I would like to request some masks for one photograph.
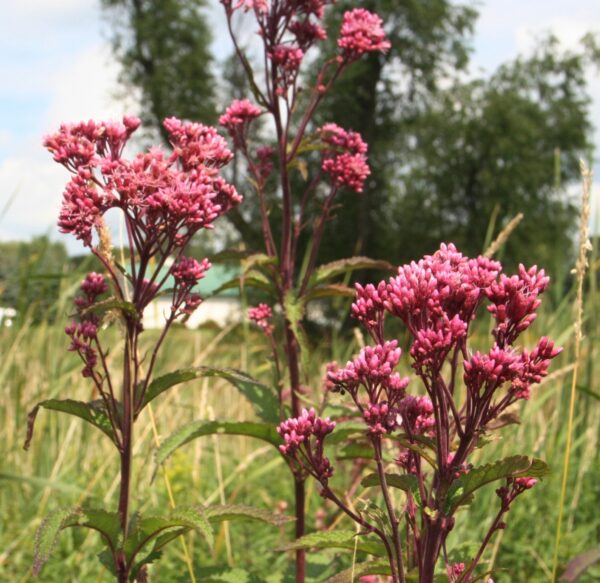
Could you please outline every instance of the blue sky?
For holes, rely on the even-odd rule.
[[[99,0],[21,0],[3,5],[0,32],[0,240],[25,239],[35,234],[49,233],[54,237],[62,237],[54,226],[67,174],[63,168],[53,163],[41,145],[42,136],[58,127],[61,121],[88,119],[120,118],[123,112],[135,113],[136,103],[132,96],[126,104],[118,97],[118,66],[112,61],[108,39],[108,25],[100,16]],[[488,0],[477,3],[480,13],[474,39],[473,72],[492,71],[499,64],[531,49],[535,39],[545,31],[553,31],[567,47],[574,47],[581,36],[589,30],[600,30],[600,1],[593,0]],[[228,45],[218,2],[211,0],[215,34],[215,49],[222,52]],[[590,71],[590,89],[594,98],[593,119],[600,119],[600,82],[595,71]],[[600,143],[600,132],[596,132],[596,141]]]

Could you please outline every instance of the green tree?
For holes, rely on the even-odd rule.
[[[433,96],[425,110],[413,120],[410,148],[405,144],[397,150],[404,155],[398,158],[391,181],[394,187],[386,215],[377,217],[386,224],[380,231],[379,248],[389,250],[402,261],[432,250],[441,241],[452,241],[469,253],[481,251],[492,215],[497,216],[496,233],[506,220],[521,212],[526,216],[518,229],[511,235],[503,252],[509,265],[517,260],[540,263],[554,274],[564,274],[572,247],[571,238],[576,210],[562,186],[579,179],[579,158],[589,153],[591,136],[590,101],[586,85],[586,67],[593,55],[593,50],[562,51],[557,40],[551,37],[542,41],[532,56],[503,65],[489,78],[460,83]]]
[[[441,79],[452,79],[467,66],[469,59],[469,42],[477,16],[476,10],[468,5],[442,0],[412,0],[401,2],[394,0],[367,0],[360,5],[376,12],[383,18],[392,47],[386,55],[371,54],[346,73],[336,86],[320,113],[320,121],[333,121],[359,132],[369,145],[369,164],[373,172],[363,194],[357,198],[348,194],[336,220],[338,226],[324,246],[330,260],[344,255],[344,250],[353,249],[362,254],[396,259],[398,254],[390,255],[390,249],[383,246],[381,229],[390,210],[390,203],[397,185],[395,181],[397,167],[404,164],[404,151],[414,135],[413,126],[429,100],[438,90]],[[338,29],[344,12],[357,4],[351,0],[344,0],[337,3],[329,15],[331,30]],[[325,55],[335,50],[336,38],[331,38]]]
[[[102,4],[111,21],[114,52],[122,64],[122,81],[128,89],[137,89],[141,95],[142,117],[144,121],[156,127],[166,139],[162,124],[164,118],[172,116],[209,123],[215,122],[215,81],[212,69],[213,59],[210,49],[211,31],[203,11],[206,7],[206,0],[102,0]]]

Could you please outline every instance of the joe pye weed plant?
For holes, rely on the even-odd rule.
[[[58,511],[47,517],[37,532],[33,574],[38,574],[48,558],[60,530],[69,527],[83,527],[97,531],[107,547],[98,557],[119,582],[147,580],[147,565],[159,557],[165,545],[192,529],[202,534],[209,546],[213,541],[212,523],[233,518],[251,518],[279,524],[286,519],[249,507],[227,506],[177,508],[168,513],[144,517],[130,508],[132,461],[135,424],[145,407],[169,388],[197,376],[218,375],[240,384],[253,382],[235,371],[203,368],[181,370],[159,377],[153,375],[158,354],[173,323],[191,314],[203,301],[193,289],[211,266],[207,259],[200,262],[184,255],[187,243],[201,229],[211,228],[215,220],[243,199],[219,173],[232,157],[224,139],[211,127],[172,118],[163,121],[173,149],[169,154],[155,147],[128,160],[123,155],[124,147],[141,122],[134,117],[123,117],[123,122],[64,124],[56,134],[45,137],[44,145],[73,175],[65,189],[59,220],[60,231],[76,236],[104,265],[105,274],[89,273],[81,284],[79,295],[75,298],[73,319],[64,330],[70,339],[69,349],[83,361],[82,375],[98,398],[89,402],[53,399],[41,402],[30,412],[26,449],[30,441],[40,407],[79,417],[103,433],[113,443],[120,460],[120,485],[117,511],[82,506]],[[142,351],[138,342],[144,331],[143,309],[160,294],[170,297],[170,309],[157,342],[147,351]],[[129,265],[117,265],[111,253],[104,216],[111,209],[120,212],[127,233]],[[103,340],[103,327],[118,322],[123,336],[122,368],[112,369],[107,355],[113,350]],[[170,276],[174,282],[172,289],[165,289]]]
[[[170,118],[163,123],[173,145],[171,154],[154,148],[127,161],[122,150],[140,121],[126,116],[121,123],[85,123],[64,126],[44,144],[73,175],[65,191],[59,226],[82,241],[103,264],[104,274],[88,274],[75,301],[75,316],[66,329],[73,351],[83,362],[82,374],[99,398],[88,403],[53,399],[39,403],[30,415],[29,442],[39,407],[78,416],[110,438],[120,458],[120,491],[117,511],[79,507],[53,513],[38,531],[34,571],[39,573],[61,529],[80,525],[98,531],[107,547],[100,559],[120,582],[148,579],[148,564],[158,558],[164,545],[194,528],[211,544],[212,522],[244,516],[280,525],[286,519],[249,507],[180,508],[164,515],[142,516],[129,508],[134,424],[151,401],[176,384],[202,376],[220,376],[232,382],[254,405],[258,421],[196,421],[165,439],[156,454],[159,464],[188,441],[214,432],[244,435],[267,441],[287,460],[294,487],[295,541],[285,548],[295,551],[295,580],[306,581],[305,550],[354,545],[375,558],[335,577],[336,582],[382,573],[397,583],[443,580],[463,583],[490,578],[478,565],[493,534],[506,527],[506,516],[514,500],[546,473],[545,463],[519,454],[478,467],[472,461],[494,432],[515,419],[511,406],[529,396],[530,387],[542,379],[559,350],[545,336],[531,349],[517,345],[518,336],[531,325],[549,280],[541,269],[520,267],[518,275],[506,276],[499,262],[483,257],[468,259],[449,243],[432,255],[400,268],[392,279],[353,290],[335,279],[360,268],[390,269],[388,263],[358,256],[319,266],[319,253],[324,232],[345,189],[360,193],[370,174],[366,144],[358,133],[330,122],[315,128],[313,119],[320,103],[346,68],[369,52],[374,58],[390,49],[380,17],[360,7],[344,13],[335,55],[323,56],[321,68],[311,77],[304,69],[307,53],[328,35],[322,24],[328,0],[222,0],[235,49],[246,71],[253,98],[234,101],[219,118],[242,160],[258,204],[264,249],[243,255],[242,285],[259,289],[267,299],[248,313],[267,337],[273,356],[274,383],[269,387],[238,371],[203,367],[154,376],[157,356],[172,324],[190,314],[203,301],[193,290],[211,264],[184,257],[190,238],[242,200],[220,173],[233,154],[214,128]],[[307,306],[315,299],[355,295],[352,314],[366,328],[373,342],[344,367],[331,363],[319,412],[305,406],[310,348],[303,326]],[[478,489],[497,480],[498,504],[490,517],[489,529],[476,553],[460,562],[450,562],[448,541],[459,511],[472,502]],[[306,480],[316,478],[322,495],[355,522],[356,531],[305,533]],[[371,471],[363,476],[360,502],[331,484],[334,468],[327,446],[340,444]],[[161,335],[148,353],[140,350],[144,308],[161,293],[172,299]],[[118,265],[110,252],[103,215],[109,211],[121,212],[129,247],[128,266]],[[241,13],[255,22],[262,47],[258,67],[253,66],[236,40],[233,22]],[[400,319],[411,339],[409,354],[415,378],[403,377],[395,370],[401,359],[400,340],[386,337],[385,317]],[[119,324],[123,333],[122,369],[112,371],[101,331],[108,324]],[[469,339],[478,312],[488,311],[493,323],[489,346],[473,348]],[[340,419],[331,420],[320,413],[333,393],[340,393],[350,406]],[[258,143],[252,126],[259,117],[270,122],[275,141]],[[171,276],[175,287],[165,289]]]
[[[433,255],[399,268],[397,276],[375,285],[358,286],[352,313],[367,329],[374,343],[343,367],[331,362],[327,375],[327,390],[348,395],[365,428],[340,428],[347,439],[363,434],[375,464],[375,472],[364,477],[362,486],[380,489],[384,507],[365,506],[363,510],[355,510],[328,484],[335,470],[323,450],[336,425],[330,418],[320,418],[312,408],[283,422],[277,429],[285,440],[280,449],[297,469],[319,481],[323,498],[332,501],[359,526],[361,535],[378,537],[380,546],[371,551],[385,558],[358,567],[358,573],[385,573],[395,581],[433,582],[440,555],[443,559],[442,580],[465,583],[482,579],[482,574],[474,572],[494,532],[506,527],[505,517],[515,499],[548,472],[543,461],[517,455],[475,468],[469,461],[476,448],[482,448],[493,432],[514,420],[506,410],[518,401],[529,397],[531,386],[546,376],[551,360],[561,352],[544,336],[531,351],[514,345],[520,334],[532,324],[549,280],[542,270],[520,266],[518,275],[505,276],[500,263],[483,257],[468,259],[452,245],[444,245]],[[497,508],[493,510],[488,531],[475,555],[457,563],[449,563],[446,541],[455,524],[457,510],[471,503],[478,488],[499,480]],[[423,391],[413,388],[409,378],[394,371],[402,355],[396,339],[385,340],[385,315],[400,319],[411,335],[410,360]],[[470,327],[485,303],[493,319],[492,346],[483,352],[473,350],[469,343]],[[391,488],[405,492],[401,505],[393,504]]]

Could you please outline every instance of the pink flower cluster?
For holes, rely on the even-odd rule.
[[[465,568],[465,563],[462,562],[458,563],[448,564],[448,576],[451,583],[456,583],[460,580],[460,576],[464,573],[466,566]]]
[[[318,24],[306,19],[302,20],[297,20],[291,23],[289,27],[290,32],[295,36],[296,42],[300,49],[306,52],[306,50],[316,42],[324,40],[327,38],[327,34],[324,28]]]
[[[338,46],[342,50],[342,54],[345,60],[352,61],[357,59],[367,52],[386,52],[391,48],[391,44],[387,39],[383,27],[383,22],[379,16],[365,9],[357,8],[344,14]]]
[[[328,146],[323,152],[322,169],[331,176],[333,184],[337,187],[346,186],[357,192],[363,192],[364,183],[370,174],[370,170],[367,161],[367,146],[358,132],[347,131],[333,123],[327,123],[318,132],[323,143]]]
[[[97,123],[92,121],[73,125],[63,124],[57,133],[46,137],[43,143],[53,154],[55,160],[62,164],[74,174],[65,190],[58,224],[62,232],[73,234],[87,246],[92,246],[92,234],[100,219],[109,209],[118,208],[124,213],[137,252],[141,255],[154,255],[166,248],[171,252],[173,245],[182,247],[198,229],[211,227],[214,220],[241,201],[241,196],[217,172],[233,158],[225,141],[214,129],[203,125],[170,118],[163,122],[173,146],[173,153],[167,158],[160,149],[154,148],[129,160],[122,158],[123,147],[140,123],[136,118],[125,117],[122,123]]]
[[[405,395],[405,390],[410,379],[401,377],[399,373],[393,372],[399,361],[401,353],[397,340],[393,340],[382,344],[363,348],[355,359],[349,362],[342,369],[332,362],[328,367],[327,378],[327,385],[330,390],[349,393],[363,415],[363,419],[369,425],[371,433],[379,434],[391,432],[400,422],[398,407]],[[367,399],[366,403],[361,400],[359,393],[360,386],[365,389]]]
[[[495,316],[497,324],[493,333],[499,345],[512,344],[518,335],[530,326],[537,316],[535,312],[541,303],[539,295],[544,292],[549,283],[549,278],[545,274],[544,270],[538,270],[535,265],[527,271],[523,265],[519,265],[519,274],[509,277],[502,274],[499,281],[495,282],[486,289],[487,296],[492,303],[487,309]]]
[[[328,418],[324,419],[317,416],[313,408],[309,410],[304,409],[298,418],[290,418],[280,424],[277,428],[285,443],[279,447],[280,451],[294,463],[296,471],[305,471],[311,474],[324,485],[334,472],[330,462],[324,454],[324,441],[326,436],[332,432],[336,424]]]
[[[205,275],[207,270],[212,266],[209,260],[205,258],[200,262],[193,258],[180,257],[179,261],[173,265],[171,272],[175,280],[177,285],[191,288],[197,284]]]
[[[512,347],[513,342],[534,320],[541,301],[539,295],[546,289],[549,280],[543,271],[534,267],[528,270],[520,266],[518,275],[509,277],[501,273],[501,263],[482,257],[471,259],[465,257],[452,245],[442,245],[435,254],[399,268],[397,276],[376,285],[356,286],[356,299],[352,307],[353,316],[365,324],[374,338],[380,342],[383,336],[383,320],[386,312],[401,319],[414,337],[410,352],[415,370],[423,378],[435,378],[451,351],[465,343],[470,324],[487,298],[491,303],[488,308],[498,322],[492,333],[496,341],[488,354],[475,353],[464,360],[465,380],[472,398],[480,402],[478,406],[488,407],[495,391],[505,383],[510,383],[509,396],[490,409],[490,414],[498,414],[498,404],[503,409],[516,399],[528,397],[530,385],[540,381],[547,373],[550,362],[560,352],[549,339],[542,338],[537,348],[530,353]]]
[[[198,294],[193,292],[193,289],[197,284],[205,275],[207,270],[212,266],[208,259],[203,259],[200,263],[195,259],[181,256],[178,261],[171,269],[171,272],[175,281],[175,287],[173,293],[172,311],[175,317],[182,315],[189,316],[197,309],[202,302],[202,297]]]
[[[248,318],[256,323],[267,335],[271,335],[273,331],[273,326],[269,321],[272,317],[272,308],[266,304],[262,303],[255,307],[248,308]]]
[[[501,487],[496,490],[496,494],[500,498],[503,512],[507,512],[513,501],[522,493],[532,488],[537,484],[538,480],[531,477],[518,477],[516,478],[508,478],[506,481],[506,485]],[[499,529],[505,527],[505,523],[501,523],[498,526]]]
[[[520,349],[512,345],[520,333],[534,321],[541,295],[550,281],[541,269],[519,267],[519,274],[509,277],[503,274],[501,263],[482,257],[471,259],[464,256],[452,245],[443,244],[435,254],[400,267],[397,275],[376,285],[356,285],[356,299],[352,306],[352,314],[367,327],[377,345],[364,348],[358,357],[341,369],[334,363],[328,367],[327,386],[330,390],[349,391],[372,432],[381,433],[401,424],[409,437],[424,434],[432,436],[435,426],[434,403],[450,408],[460,434],[463,424],[470,435],[483,428],[516,400],[528,398],[531,386],[546,377],[551,361],[562,351],[544,336],[533,350]],[[410,353],[416,373],[422,379],[428,395],[419,397],[403,394],[408,380],[392,372],[399,362],[400,352],[396,341],[384,341],[384,320],[386,313],[401,319],[412,336]],[[497,322],[492,332],[495,342],[487,352],[470,352],[468,346],[469,326],[486,301],[490,302],[488,309]],[[462,409],[454,402],[455,373],[462,363],[468,398]],[[448,385],[441,371],[449,362],[454,372]],[[359,387],[364,387],[368,396],[366,406],[357,397]],[[415,466],[409,452],[403,463],[409,469]],[[385,404],[383,415],[380,405]]]
[[[399,411],[402,417],[403,425],[406,431],[410,436],[419,435],[430,434],[435,426],[434,411],[431,399],[427,396],[418,396],[408,395],[400,402]]]
[[[224,114],[219,117],[219,124],[226,128],[236,147],[241,147],[245,144],[251,122],[262,114],[262,110],[247,99],[242,100],[235,100],[226,110]]]
[[[269,58],[277,68],[278,73],[275,81],[277,94],[284,95],[288,87],[292,86],[297,78],[298,72],[304,57],[304,51],[300,48],[296,46],[284,44],[280,44],[273,47],[268,54]]]
[[[81,283],[80,288],[84,295],[76,297],[74,301],[78,314],[78,318],[70,323],[65,329],[65,333],[72,339],[68,351],[77,352],[84,363],[82,375],[87,378],[93,376],[95,367],[98,361],[97,351],[95,347],[100,319],[90,308],[97,302],[99,297],[108,291],[108,286],[103,276],[92,271]]]
[[[124,146],[132,134],[140,126],[140,119],[129,116],[125,116],[122,123],[110,122],[104,122],[98,123],[91,121],[74,124],[61,124],[59,133],[48,136],[44,139],[44,146],[53,153],[53,157],[55,161],[64,165],[75,173],[80,166],[89,166],[99,161],[100,158],[108,158],[116,161],[121,156]]]

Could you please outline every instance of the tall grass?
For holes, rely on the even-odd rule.
[[[91,399],[90,389],[79,375],[80,363],[65,350],[67,344],[60,317],[55,325],[46,320],[35,324],[25,313],[14,328],[0,328],[0,385],[4,393],[0,405],[0,581],[28,582],[35,530],[48,510],[80,503],[114,508],[118,481],[118,461],[109,442],[75,419],[42,410],[30,452],[22,451],[27,412],[37,401],[53,397]],[[165,469],[171,491],[158,473],[147,499],[136,497],[136,484],[151,481],[155,470],[152,457],[155,441],[189,420],[214,417],[249,419],[253,410],[233,388],[221,381],[212,379],[187,383],[158,400],[154,412],[157,434],[146,411],[136,440],[133,506],[141,510],[165,508],[170,504],[247,503],[284,511],[293,498],[283,461],[261,443],[239,437],[203,438],[178,451]],[[553,282],[565,290],[559,302],[546,301],[531,333],[523,338],[526,346],[542,333],[550,336],[565,348],[550,377],[532,392],[531,400],[521,407],[522,424],[504,427],[500,439],[481,451],[482,460],[523,452],[545,459],[553,469],[552,475],[516,502],[505,532],[496,535],[485,560],[498,571],[495,582],[551,581],[555,525],[559,517],[562,461],[569,438],[567,427],[570,382],[575,356],[572,309],[577,291],[574,282]],[[580,393],[573,410],[572,442],[562,534],[557,560],[559,576],[571,557],[598,545],[600,529],[600,456],[597,449],[600,432],[600,392],[596,378],[600,352],[598,343],[600,299],[597,288],[598,264],[594,254],[587,280],[577,388]],[[200,581],[232,580],[214,574],[227,568],[242,581],[284,581],[291,556],[276,550],[282,538],[291,538],[292,531],[243,525],[220,530],[213,552],[192,534],[186,539],[188,556]],[[249,368],[250,374],[270,382],[270,361],[262,338],[237,326],[220,331],[208,328],[198,331],[175,329],[157,366],[164,371],[196,363]],[[42,581],[91,583],[111,580],[93,556],[101,549],[95,536],[71,529],[61,537],[55,556],[42,573]],[[455,560],[467,560],[470,541],[477,542],[487,528],[490,504],[496,504],[493,486],[457,519],[450,546],[455,546]],[[347,337],[313,337],[316,352],[308,385],[316,396],[321,389],[322,363],[334,358],[342,361],[356,350],[361,338],[350,333]],[[352,551],[310,554],[308,580],[321,581],[352,562]],[[155,581],[190,581],[183,549],[174,545],[153,575]],[[308,492],[308,528],[345,520],[331,508],[324,506],[315,488]],[[65,277],[55,312],[66,315],[76,281]],[[345,484],[353,465],[337,463],[334,483]],[[112,358],[118,357],[122,340],[117,329],[112,338]],[[598,581],[600,570],[586,573],[580,581]],[[234,569],[243,568],[255,575],[247,580]]]

